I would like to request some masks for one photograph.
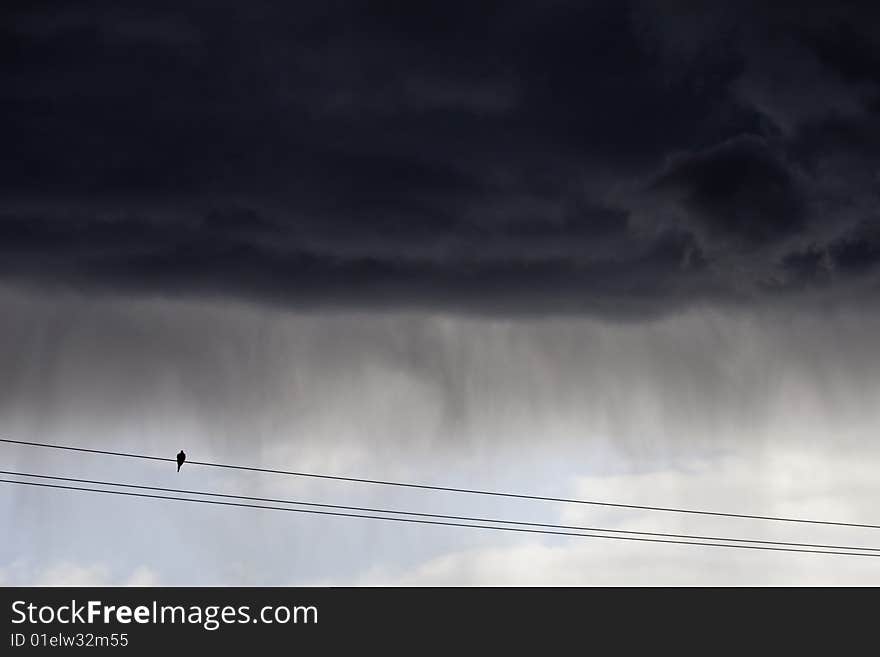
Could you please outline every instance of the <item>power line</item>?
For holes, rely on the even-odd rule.
[[[707,541],[722,541],[813,548],[848,551],[853,550],[880,552],[880,548],[842,545],[817,544],[796,542],[681,534],[567,525],[480,517],[462,516],[392,509],[364,507],[274,498],[270,498],[181,489],[77,478],[0,470],[0,474],[97,485],[185,494],[264,502],[278,503],[374,513],[415,516],[439,519],[486,523],[497,523],[564,530],[614,533]]]
[[[672,507],[631,504],[547,496],[426,484],[304,472],[188,460],[186,464],[201,466],[339,481],[437,491],[552,502],[688,514],[721,517],[834,526],[876,529],[880,529],[880,525],[849,522],[725,512]],[[38,447],[131,458],[159,461],[176,462],[176,459],[131,453],[101,450],[71,446],[7,439],[0,438],[0,442]]]
[[[86,487],[77,487],[55,484],[0,479],[1,483],[117,495],[142,498],[179,501],[226,506],[273,510],[307,514],[377,520],[418,524],[459,527],[534,534],[555,535],[628,541],[756,550],[765,551],[871,557],[880,557],[880,554],[868,552],[857,552],[822,550],[704,542],[627,536],[616,536],[560,531],[461,523],[432,520],[371,515],[273,506],[192,498],[106,490]]]

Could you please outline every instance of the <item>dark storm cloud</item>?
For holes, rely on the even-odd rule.
[[[833,263],[838,269],[848,273],[861,273],[880,266],[880,222],[862,224],[851,234],[833,243],[829,250]]]
[[[697,230],[704,231],[713,237],[730,237],[757,245],[781,239],[798,232],[804,228],[803,195],[787,165],[771,152],[764,140],[752,137],[741,137],[704,152],[677,159],[656,183],[655,188],[680,196],[678,200]]]
[[[875,205],[880,187],[879,22],[871,7],[704,7],[672,3],[383,3],[209,4],[91,2],[63,10],[41,2],[4,5],[0,49],[3,157],[0,161],[0,271],[5,280],[110,290],[245,296],[289,305],[438,306],[479,311],[594,311],[639,315],[702,300],[765,294],[768,278],[799,291],[811,271],[846,271],[831,283],[876,275]]]

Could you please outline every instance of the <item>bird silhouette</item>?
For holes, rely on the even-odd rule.
[[[177,471],[179,472],[181,467],[185,461],[186,457],[185,453],[182,449],[177,455]]]

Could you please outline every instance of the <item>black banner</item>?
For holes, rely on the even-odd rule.
[[[778,589],[531,589],[227,588],[1,588],[3,632],[0,654],[62,654],[72,649],[106,653],[142,654],[165,650],[269,650],[405,650],[410,654],[439,648],[463,652],[487,641],[497,648],[533,648],[543,653],[565,647],[587,652],[612,648],[659,650],[738,648],[745,650],[768,647],[769,641],[784,649],[806,642],[811,647],[840,648],[863,634],[866,641],[873,617],[870,606],[856,601],[857,592]]]

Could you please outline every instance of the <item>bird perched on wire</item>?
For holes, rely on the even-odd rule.
[[[181,467],[185,461],[186,457],[185,453],[182,449],[177,455],[177,471],[179,472]]]

